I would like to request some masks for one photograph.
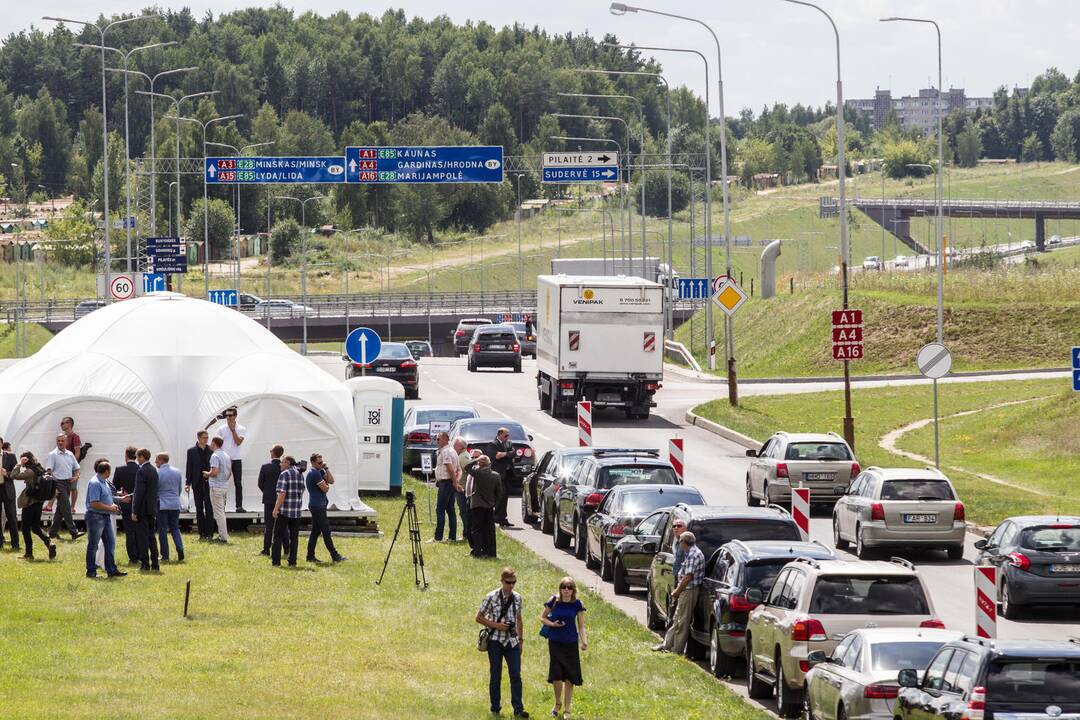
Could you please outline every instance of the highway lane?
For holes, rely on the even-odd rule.
[[[665,452],[670,437],[684,437],[686,482],[698,488],[710,504],[745,505],[745,474],[748,462],[742,447],[684,422],[685,410],[715,397],[726,397],[726,386],[669,376],[658,396],[659,407],[648,421],[628,421],[619,414],[594,413],[594,442],[599,445],[655,447]],[[535,362],[526,360],[521,374],[498,370],[468,374],[463,360],[436,358],[422,362],[421,403],[472,403],[484,416],[513,418],[523,423],[535,437],[535,447],[541,453],[555,446],[571,446],[577,443],[576,420],[555,420],[538,410],[535,387]],[[969,535],[964,560],[949,562],[942,553],[928,552],[910,556],[929,586],[936,611],[949,628],[975,632],[973,562],[975,554],[972,544],[979,536]],[[1080,634],[1080,613],[1067,610],[1041,609],[1031,619],[1019,622],[998,619],[999,638],[1058,638],[1071,634]],[[591,586],[601,588],[605,597],[615,599],[609,583],[600,583],[598,576],[567,552],[553,550],[551,537],[530,528],[521,528],[519,508],[510,515],[519,527],[511,533]],[[830,516],[817,511],[811,522],[811,538],[832,547]],[[616,598],[616,603],[644,622],[644,606],[638,597]],[[853,560],[855,556],[840,550],[840,555]]]

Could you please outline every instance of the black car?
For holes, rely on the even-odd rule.
[[[976,541],[975,546],[980,552],[976,564],[992,564],[998,568],[998,598],[1002,616],[1008,619],[1017,619],[1026,607],[1034,605],[1066,605],[1075,607],[1080,605],[1080,517],[1042,516],[1023,516],[1005,519],[995,530],[988,539]]]
[[[463,318],[459,322],[453,334],[452,340],[456,356],[460,357],[461,355],[466,354],[475,329],[482,325],[489,325],[493,323],[490,319],[482,318]]]
[[[536,359],[536,340],[535,328],[532,322],[515,322],[505,323],[513,327],[517,335],[521,346],[521,354],[524,356],[529,356]]]
[[[414,358],[418,360],[422,357],[433,357],[434,355],[432,347],[429,342],[420,340],[410,340],[403,343],[408,347]]]
[[[511,490],[521,489],[524,478],[532,472],[536,458],[531,444],[532,438],[520,423],[508,420],[476,419],[463,419],[455,422],[451,427],[449,437],[451,443],[460,436],[466,443],[468,450],[478,449],[487,454],[489,446],[494,440],[498,429],[505,427],[508,431],[516,453],[513,459],[514,475]]]
[[[900,687],[894,713],[897,720],[930,720],[934,718],[1007,718],[1075,720],[1080,717],[1080,640],[1055,641],[1024,640],[1006,641],[965,637],[944,645],[933,658],[924,673],[914,668],[901,670],[897,679]]]
[[[477,327],[474,331],[468,350],[468,371],[475,372],[481,367],[511,367],[516,374],[522,371],[521,346],[517,335],[511,326],[502,324]]]
[[[706,576],[711,572],[716,552],[721,546],[734,540],[769,540],[789,542],[802,542],[799,528],[789,513],[777,504],[762,508],[712,506],[672,508],[670,517],[665,521],[655,553],[651,558],[647,580],[646,607],[649,627],[657,629],[667,623],[670,613],[670,596],[675,584],[673,568],[677,540],[674,536],[672,519],[679,516],[686,522],[687,530],[695,535],[698,547],[706,559]],[[691,639],[687,647],[691,657],[701,657],[703,648]]]
[[[76,320],[84,317],[94,311],[102,308],[106,306],[106,302],[102,300],[89,300],[80,302],[75,306],[74,313],[74,317]]]
[[[419,374],[418,365],[407,346],[401,343],[383,342],[378,356],[366,369],[366,374],[362,365],[358,363],[350,363],[347,372],[347,378],[357,377],[363,374],[388,378],[397,381],[403,385],[406,398],[419,399]]]
[[[611,580],[613,571],[611,561],[613,547],[624,536],[628,529],[632,530],[648,514],[660,508],[681,504],[688,505],[704,505],[705,501],[699,490],[693,487],[664,485],[643,485],[633,484],[614,487],[605,496],[594,513],[589,516],[586,522],[586,538],[585,561],[587,567],[599,567],[602,580]]]
[[[573,538],[575,542],[575,556],[579,559],[585,559],[585,523],[612,487],[624,484],[648,484],[681,485],[681,481],[670,464],[659,457],[659,452],[654,450],[627,452],[622,450],[608,451],[601,450],[582,462],[555,495],[555,511],[554,544],[556,548],[567,548]]]
[[[745,631],[748,614],[758,605],[745,597],[747,590],[755,588],[767,595],[781,569],[797,557],[806,557],[817,560],[834,560],[838,558],[832,550],[817,542],[779,542],[770,540],[752,541],[733,540],[719,548],[698,597],[698,605],[692,618],[690,634],[696,650],[707,647],[710,670],[718,677],[732,676],[745,669]]]
[[[404,418],[403,461],[403,469],[408,471],[421,466],[421,455],[427,453],[434,456],[437,449],[436,444],[437,433],[444,428],[448,432],[453,422],[461,419],[478,417],[477,411],[469,406],[413,406],[407,410]]]
[[[572,477],[577,467],[585,458],[599,454],[649,452],[648,450],[586,447],[567,447],[552,449],[543,455],[526,481],[527,492],[523,492],[522,503],[523,521],[529,525],[539,518],[542,533],[553,534],[555,520],[555,496],[562,484]]]

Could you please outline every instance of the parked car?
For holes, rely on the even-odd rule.
[[[811,668],[808,673],[804,719],[809,720],[834,720],[838,718],[864,718],[868,720],[893,720],[898,691],[897,676],[900,669],[913,668],[923,672],[943,645],[964,637],[961,632],[935,629],[879,628],[861,628],[848,633],[831,653],[812,651],[807,658]]]
[[[585,559],[587,567],[599,568],[602,580],[611,580],[613,571],[611,561],[613,547],[623,537],[627,530],[636,526],[643,517],[660,508],[677,505],[705,505],[705,500],[696,488],[666,484],[658,485],[634,485],[617,486],[609,491],[586,522],[586,538]]]
[[[535,328],[531,322],[511,322],[506,324],[512,326],[517,335],[521,348],[521,355],[536,358],[536,341]]]
[[[485,318],[463,318],[459,322],[452,336],[455,353],[458,357],[466,354],[475,329],[482,325],[488,325],[492,324],[492,320]]]
[[[553,535],[555,548],[567,548],[572,538],[575,542],[575,556],[579,559],[585,559],[585,523],[611,488],[623,484],[654,484],[677,485],[682,484],[669,462],[661,459],[657,450],[628,453],[621,451],[609,452],[601,451],[587,458],[578,465],[574,473],[555,495],[555,524]]]
[[[1062,242],[1062,238],[1058,235],[1055,234],[1050,237],[1047,242],[1050,245],[1060,245]]]
[[[780,716],[793,717],[802,710],[809,653],[818,650],[830,653],[844,636],[860,627],[944,628],[935,611],[928,591],[920,575],[910,562],[896,558],[891,561],[820,561],[798,557],[780,572],[767,596],[755,589],[747,591],[748,601],[761,603],[749,616],[746,632],[748,695],[756,700],[774,694]]]
[[[976,541],[975,546],[979,552],[976,565],[992,564],[998,568],[998,599],[1002,615],[1009,619],[1017,619],[1029,605],[1057,605],[1080,606],[1080,516],[1019,516],[1005,519],[987,539]]]
[[[817,542],[783,542],[772,540],[745,541],[736,539],[721,546],[705,580],[691,626],[690,635],[697,648],[708,648],[709,669],[718,677],[739,675],[745,668],[745,632],[748,615],[758,604],[747,600],[746,592],[753,587],[766,596],[781,569],[797,557],[805,557],[817,560],[833,560],[838,558],[832,550]]]
[[[501,325],[480,326],[475,329],[469,345],[467,367],[470,372],[475,372],[481,367],[511,367],[515,373],[521,373],[521,346],[517,336],[512,327],[500,324]]]
[[[671,615],[671,594],[675,585],[673,566],[678,540],[675,536],[671,520],[679,516],[686,522],[687,530],[695,534],[697,546],[706,558],[704,572],[708,577],[718,556],[717,551],[721,546],[734,540],[766,540],[796,542],[802,541],[797,525],[787,510],[779,506],[752,508],[732,506],[679,507],[675,508],[661,535],[657,550],[651,559],[646,583],[647,589],[646,607],[649,626],[657,630],[667,623]],[[699,644],[692,638],[688,645],[688,654],[693,658],[703,657],[708,644]]]
[[[909,266],[909,258],[905,255],[897,255],[894,261],[894,267],[901,267],[905,268]]]
[[[862,266],[864,270],[880,270],[882,266],[882,263],[880,258],[876,256],[867,256],[864,260]]]
[[[91,300],[79,302],[74,309],[74,317],[76,320],[84,317],[94,311],[102,308],[106,306],[106,302],[102,300]]]
[[[313,317],[318,314],[314,308],[290,301],[286,299],[272,299],[259,302],[253,305],[241,308],[249,309],[253,317],[268,316],[272,318],[301,318],[305,316]]]
[[[511,487],[511,491],[519,491],[525,478],[532,472],[536,460],[534,450],[531,444],[533,437],[527,433],[522,425],[517,421],[465,418],[454,422],[449,433],[451,443],[460,436],[466,443],[468,450],[479,449],[487,453],[489,444],[494,441],[498,429],[504,427],[509,431],[510,439],[514,447],[515,455],[513,459],[514,477]]]
[[[972,719],[1075,720],[1080,717],[1080,643],[1077,639],[1063,640],[990,640],[966,636],[943,646],[931,660],[924,674],[914,667],[901,670],[896,677],[900,687],[894,716],[897,720]]]
[[[478,417],[477,411],[471,406],[413,406],[406,411],[403,423],[404,428],[403,449],[403,469],[407,471],[421,466],[421,454],[426,453],[434,455],[436,451],[436,435],[441,430],[449,431],[453,422],[461,419]]]
[[[860,468],[851,449],[843,438],[835,433],[818,434],[777,432],[758,450],[746,450],[746,456],[754,458],[746,473],[746,493],[748,506],[790,501],[792,487],[801,485],[809,488],[811,503],[832,503],[845,495],[852,479],[858,476]]]
[[[527,524],[532,524],[539,517],[542,533],[553,534],[555,511],[555,496],[562,484],[568,480],[579,463],[597,451],[611,450],[607,448],[579,447],[565,447],[550,450],[541,457],[523,485],[522,504],[523,521]]]
[[[834,544],[838,549],[845,549],[853,541],[858,558],[865,558],[872,549],[887,546],[902,546],[909,549],[922,547],[945,550],[950,560],[962,559],[966,532],[965,508],[948,478],[936,469],[887,468],[869,467],[857,476],[846,493],[834,506],[832,523]]]
[[[376,359],[365,369],[361,364],[350,362],[347,367],[346,377],[351,378],[364,374],[388,378],[397,381],[404,386],[406,398],[419,399],[419,376],[418,365],[408,348],[403,343],[384,342]]]
[[[430,343],[426,341],[416,340],[407,340],[404,344],[408,347],[414,358],[418,360],[423,357],[433,357],[434,355],[432,347]]]

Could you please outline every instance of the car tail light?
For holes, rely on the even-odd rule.
[[[965,505],[961,502],[956,502],[954,510],[954,521],[964,522],[966,518]]]
[[[796,642],[825,641],[828,637],[821,622],[815,619],[801,617],[796,619],[792,626],[791,635],[791,639]]]
[[[885,516],[882,503],[874,502],[876,503],[871,503],[871,521],[885,521]]]
[[[403,361],[399,367],[403,369],[409,369],[418,367],[416,361]]]
[[[584,502],[585,506],[591,507],[595,507],[601,503],[605,495],[604,493],[600,492],[590,493],[585,499]]]
[[[561,389],[574,389],[574,382],[562,381],[559,385]]]
[[[465,332],[464,331],[459,329],[455,333],[455,338],[459,338],[464,336]]]
[[[627,524],[617,523],[608,528],[608,534],[614,536],[620,536],[624,535],[627,528]]]
[[[853,462],[851,466],[850,474],[850,478],[853,479],[857,477],[861,471],[861,468],[858,462]]]
[[[878,683],[874,683],[865,687],[863,696],[867,699],[893,699],[897,697],[899,690],[898,686]]]
[[[474,352],[480,352],[481,348],[480,343],[478,343],[480,342],[474,343],[473,348]]]
[[[961,718],[968,720],[983,720],[985,711],[986,695],[985,686],[977,686],[972,689],[966,709],[962,713]]]
[[[789,474],[788,469],[786,463],[778,463],[776,468],[776,472],[777,478],[789,478]]]
[[[513,351],[516,352],[520,352],[520,346],[518,343],[514,343],[513,346]]]
[[[410,432],[407,438],[407,443],[431,443],[431,438],[430,434],[423,432]]]
[[[729,608],[734,612],[749,612],[753,610],[757,607],[757,603],[750,602],[744,595],[732,595],[728,601]]]
[[[1008,555],[1009,563],[1021,570],[1027,570],[1030,568],[1031,562],[1027,556],[1019,552],[1013,552]]]
[[[810,663],[806,660],[799,660],[799,667],[801,672],[805,673],[809,672],[810,668]]]
[[[920,622],[920,628],[941,629],[947,629],[943,621],[936,619],[931,619]]]
[[[1050,529],[1076,529],[1077,526],[1069,524],[1052,524],[1047,526]]]
[[[648,392],[654,392],[658,389],[659,385],[658,383],[646,383],[645,387]]]

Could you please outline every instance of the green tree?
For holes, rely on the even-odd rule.
[[[73,266],[86,266],[92,264],[95,256],[97,232],[87,205],[79,200],[66,208],[61,217],[52,219],[44,234],[49,241],[45,246],[54,259],[63,264]]]
[[[748,186],[753,176],[758,173],[771,172],[776,168],[775,147],[765,139],[756,137],[748,137],[740,143],[738,153],[740,164],[740,176]]]
[[[919,177],[926,175],[926,168],[910,167],[914,164],[929,164],[930,157],[926,150],[918,144],[909,140],[902,140],[888,144],[884,149],[883,160],[884,172],[888,177],[896,179],[910,176]]]
[[[487,110],[478,132],[480,141],[486,144],[503,146],[505,154],[515,154],[517,147],[517,139],[514,132],[512,119],[508,110],[500,103],[494,103]]]
[[[216,198],[211,198],[208,205],[207,224],[208,235],[211,251],[209,256],[211,260],[221,259],[224,255],[234,231],[235,223],[235,216],[229,203],[224,200]],[[199,198],[192,205],[190,213],[184,226],[184,235],[194,241],[202,241],[204,237],[204,220],[203,199]]]
[[[960,167],[975,167],[980,157],[982,150],[979,131],[973,124],[968,123],[967,127],[957,135],[957,161]]]
[[[1051,148],[1055,159],[1066,162],[1077,162],[1080,157],[1080,108],[1075,107],[1067,110],[1060,115],[1051,136]]]
[[[645,172],[645,206],[647,214],[656,217],[666,217],[668,211],[667,196],[667,171],[660,169],[650,169]],[[671,177],[672,199],[672,214],[679,212],[688,206],[690,198],[690,189],[688,177],[683,173],[673,172]],[[633,183],[632,192],[638,212],[640,212],[641,183],[640,178]]]
[[[271,233],[269,243],[271,262],[275,264],[279,264],[292,257],[300,243],[302,228],[294,219],[289,218],[275,224]]]
[[[1020,160],[1023,162],[1038,162],[1044,158],[1043,144],[1036,133],[1030,133],[1024,140],[1021,147]]]

